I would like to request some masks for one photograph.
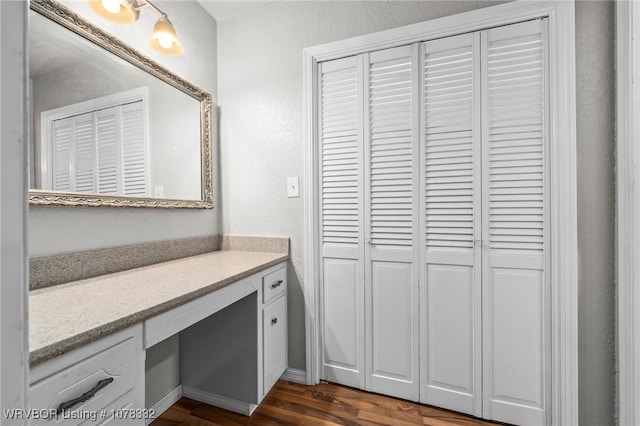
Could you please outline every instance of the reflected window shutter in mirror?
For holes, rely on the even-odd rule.
[[[71,118],[56,120],[52,127],[52,143],[53,151],[52,163],[53,180],[52,184],[54,189],[62,191],[71,191],[70,173],[71,159]]]
[[[51,145],[50,149],[42,151],[46,162],[50,163],[53,174],[50,187],[44,184],[45,189],[86,193],[96,193],[108,195],[125,195],[148,196],[150,185],[149,159],[146,123],[146,103],[142,94],[140,99],[110,100],[110,105],[105,105],[102,98],[67,106],[43,113],[50,116],[45,126],[51,131],[48,137]]]
[[[75,159],[72,163],[75,169],[72,182],[72,190],[77,192],[88,193],[94,192],[95,174],[96,141],[95,136],[95,113],[90,113],[74,117],[73,122],[73,135]]]
[[[115,195],[119,193],[119,187],[121,168],[119,160],[121,150],[119,146],[120,135],[118,118],[115,109],[111,108],[96,112],[97,120],[97,149],[98,159],[97,163],[98,167],[98,193]]]
[[[144,114],[142,102],[138,102],[122,106],[122,143],[123,167],[124,171],[123,178],[123,191],[125,195],[135,195],[144,196],[148,195],[148,187],[147,176],[148,164],[144,120]]]

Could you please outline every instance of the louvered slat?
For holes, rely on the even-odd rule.
[[[424,61],[425,160],[426,176],[425,188],[426,202],[426,247],[472,248],[474,236],[474,168],[473,123],[473,49],[470,43],[443,50],[431,51],[426,47]]]
[[[489,237],[492,249],[527,251],[541,253],[544,245],[544,210],[545,206],[544,181],[544,89],[543,46],[541,34],[527,34],[487,41],[487,86],[486,90],[488,147]]]
[[[320,103],[321,125],[321,141],[322,225],[322,239],[324,243],[332,243],[357,244],[359,228],[359,179],[358,90],[357,62],[352,58],[334,61],[332,66],[321,66],[321,99]]]
[[[413,243],[413,190],[412,103],[412,61],[410,48],[400,48],[387,54],[372,55],[369,67],[369,129],[370,147],[369,152],[370,194],[370,221],[371,243],[377,246],[392,246],[411,247]]]

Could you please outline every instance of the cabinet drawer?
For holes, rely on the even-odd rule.
[[[263,287],[263,303],[267,303],[272,300],[276,298],[280,295],[286,292],[286,268],[284,267],[265,275],[262,279]]]
[[[282,297],[267,307],[263,311],[263,340],[264,350],[263,354],[264,360],[263,366],[264,370],[263,385],[264,385],[263,394],[265,394],[269,391],[284,372],[287,366],[287,297]]]
[[[57,425],[76,425],[88,420],[89,424],[101,422],[105,420],[99,416],[101,410],[131,390],[136,386],[137,370],[136,361],[138,357],[136,345],[139,341],[131,337],[55,373],[33,384],[29,391],[29,402],[30,408],[38,410],[55,410],[63,403],[77,398],[93,389],[103,380],[112,380],[99,390],[87,401],[73,405]],[[47,419],[34,420],[29,424],[48,424]],[[94,423],[90,416],[95,413],[99,415]]]

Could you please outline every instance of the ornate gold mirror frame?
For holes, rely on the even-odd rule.
[[[201,200],[187,200],[145,197],[117,196],[94,194],[70,193],[55,191],[29,190],[29,203],[33,205],[134,207],[213,209],[212,154],[212,110],[215,114],[215,109],[212,104],[211,95],[175,74],[112,35],[104,31],[69,9],[54,0],[31,0],[30,5],[31,9],[68,29],[181,91],[200,102],[201,168]]]

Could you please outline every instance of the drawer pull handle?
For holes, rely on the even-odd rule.
[[[283,282],[283,280],[278,280],[278,281],[273,283],[272,285],[271,283],[271,288],[274,289],[280,286]]]
[[[273,317],[271,321],[272,325],[275,325],[276,324],[278,320],[276,316],[274,319]]]
[[[96,393],[103,389],[115,380],[111,377],[106,379],[101,380],[90,390],[84,393],[80,396],[76,398],[60,404],[57,409],[56,413],[59,414],[62,412],[70,409],[74,406],[82,402],[88,401],[96,395]]]

